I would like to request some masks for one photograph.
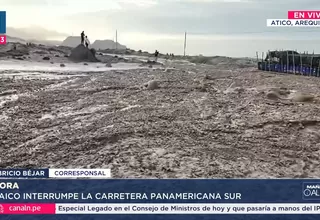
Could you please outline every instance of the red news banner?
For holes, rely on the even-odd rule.
[[[292,19],[307,20],[316,20],[320,19],[320,11],[288,11],[288,19]]]
[[[3,214],[19,214],[17,215],[26,214],[33,214],[31,215],[40,214],[55,214],[55,204],[27,204],[29,203],[20,204],[14,203],[16,204],[0,204],[0,215]]]
[[[6,35],[0,35],[0,45],[2,45],[6,44]]]

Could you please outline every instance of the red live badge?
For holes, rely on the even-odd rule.
[[[6,44],[6,35],[0,35],[0,45],[2,45]]]

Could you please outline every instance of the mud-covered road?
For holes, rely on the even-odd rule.
[[[94,72],[72,73],[56,73],[57,77],[34,77],[27,74],[23,77],[13,77],[17,72],[4,71],[0,72],[0,167],[39,168],[110,168],[114,178],[251,178],[292,177],[296,178],[319,177],[320,135],[320,103],[318,99],[320,82],[318,78],[288,75],[279,75],[266,72],[257,72],[254,67],[243,68],[196,65],[172,65],[176,68],[166,70],[157,67],[151,68]],[[148,90],[143,85],[151,80],[156,80],[160,84],[158,89]],[[300,100],[294,97],[299,93],[315,96],[307,100]]]

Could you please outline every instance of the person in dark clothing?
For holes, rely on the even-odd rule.
[[[84,37],[85,37],[84,31],[82,31],[81,36],[81,44],[85,45],[84,44],[84,39],[85,41]]]
[[[88,49],[89,44],[90,44],[89,40],[87,36],[85,36],[85,45]]]
[[[155,54],[155,62],[157,62],[158,57],[159,53],[156,49]]]

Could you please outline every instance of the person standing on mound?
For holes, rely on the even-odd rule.
[[[85,45],[88,49],[88,47],[90,43],[89,38],[88,40],[87,36],[85,36]]]
[[[81,36],[81,44],[85,45],[84,44],[84,35],[85,37],[84,31],[82,31]]]

